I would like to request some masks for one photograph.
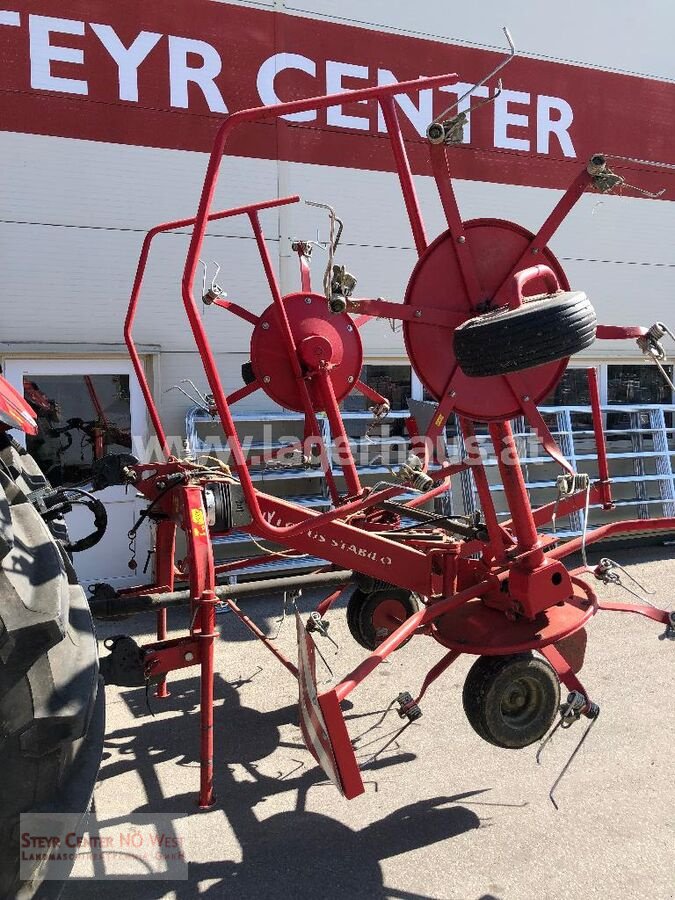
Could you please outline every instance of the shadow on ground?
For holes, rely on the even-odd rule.
[[[231,840],[232,830],[240,847],[241,862],[226,858],[189,864],[189,881],[133,880],[133,897],[142,900],[165,897],[172,892],[181,900],[194,897],[281,898],[396,898],[400,900],[425,900],[425,896],[383,886],[381,860],[440,842],[490,823],[468,807],[474,805],[499,806],[482,801],[483,789],[426,799],[406,806],[356,831],[329,815],[330,805],[342,802],[300,742],[281,741],[280,727],[296,722],[296,706],[264,713],[241,706],[238,690],[242,683],[230,684],[216,676],[216,746],[218,750],[215,809],[223,810],[223,830]],[[171,683],[172,696],[163,702],[162,711],[181,711],[181,717],[136,719],[132,727],[111,732],[106,739],[109,760],[100,773],[102,782],[134,769],[145,787],[143,801],[131,813],[161,813],[173,820],[191,816],[188,850],[199,838],[199,813],[195,808],[198,773],[198,677]],[[191,767],[195,785],[189,792],[165,798],[154,766],[169,761],[174,765]],[[97,900],[118,899],[125,886],[118,881],[98,882],[70,880],[63,897],[72,900],[96,895]],[[261,773],[257,764],[280,747],[294,751],[292,768],[272,776]],[[378,772],[415,758],[412,754],[398,752],[375,760],[364,777],[368,791],[377,790]],[[296,792],[295,809],[266,816],[262,804],[280,793]],[[307,793],[313,786],[325,792],[325,812],[306,811]],[[126,691],[124,698],[135,716],[141,715],[146,705],[144,690]],[[203,823],[209,830],[209,842],[213,844],[213,813]],[[236,779],[231,766],[243,767],[247,780]],[[127,822],[126,814],[118,819],[106,819],[106,826]],[[462,896],[454,892],[449,884],[448,896]]]

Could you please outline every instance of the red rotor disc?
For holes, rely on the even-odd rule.
[[[480,599],[472,600],[442,616],[434,622],[432,630],[434,638],[446,648],[477,655],[503,655],[539,649],[562,640],[580,630],[597,611],[597,602],[578,586],[574,584],[574,598],[559,605],[552,606],[538,614],[534,621],[521,618],[511,621],[500,611],[486,606]]]
[[[301,292],[284,296],[283,301],[298,352],[298,356],[314,409],[320,411],[324,409],[324,403],[311,375],[312,369],[324,362],[329,366],[331,384],[338,403],[352,390],[360,375],[363,358],[361,339],[352,319],[345,313],[335,314],[330,311],[325,295]],[[287,409],[302,412],[304,408],[297,378],[290,361],[285,337],[274,302],[261,315],[254,329],[251,340],[251,362],[254,373],[265,393],[281,406]]]
[[[453,237],[445,231],[427,249],[418,261],[409,281],[404,302],[415,307],[439,308],[454,311],[468,319],[478,314],[471,306],[454,251]],[[465,222],[466,241],[471,252],[477,277],[483,293],[482,300],[489,301],[532,241],[534,235],[517,224],[497,219],[478,219]],[[430,393],[440,401],[456,363],[453,347],[453,332],[449,329],[415,320],[403,322],[406,348],[415,372]],[[520,403],[514,396],[504,376],[468,377],[457,368],[453,383],[455,393],[455,411],[464,417],[482,421],[512,419],[521,413]],[[549,394],[562,376],[567,364],[567,359],[525,370],[530,398],[537,404]],[[550,251],[546,248],[521,267],[542,263],[550,267],[557,276],[561,288],[568,290],[569,284],[562,267]],[[530,296],[548,292],[542,278],[527,283],[525,295]]]

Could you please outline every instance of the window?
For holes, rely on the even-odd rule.
[[[656,365],[638,364],[636,365],[607,365],[607,384],[608,404],[672,404],[672,392]],[[663,367],[672,380],[673,372],[673,365],[667,365]]]
[[[411,381],[411,367],[407,365],[383,365],[369,364],[363,366],[360,378],[367,385],[389,400],[392,410],[408,410],[407,401],[412,396]],[[357,392],[353,392],[344,400],[344,409],[348,411],[366,410],[372,405],[372,401]]]
[[[92,462],[108,453],[131,452],[131,421],[129,375],[122,374],[73,375],[69,374],[47,375],[23,374],[24,395],[37,414],[39,432],[37,436],[27,436],[27,447],[54,486],[72,486],[90,480]]]
[[[607,399],[609,404],[626,405],[659,404],[671,404],[673,399],[671,389],[656,366],[647,364],[637,364],[633,365],[607,365]],[[607,421],[607,430],[629,429],[631,425],[629,413],[608,414]],[[640,426],[649,427],[649,417],[647,413],[639,415]],[[673,365],[665,365],[664,369],[672,381],[673,373]],[[666,423],[667,427],[672,427],[672,414],[666,414]]]

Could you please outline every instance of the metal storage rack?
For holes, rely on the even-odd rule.
[[[408,410],[391,410],[386,417],[379,420],[375,428],[385,430],[385,434],[374,433],[370,436],[350,435],[350,443],[356,458],[359,477],[370,485],[369,476],[376,476],[372,483],[382,479],[391,479],[393,473],[407,458],[411,440],[407,434],[391,435],[392,422],[403,422],[409,418],[411,414]],[[355,425],[360,432],[365,424],[367,432],[368,427],[373,421],[372,413],[365,411],[351,411],[343,410],[342,415],[348,433]],[[449,490],[437,497],[434,504],[436,511],[452,515],[452,494]],[[372,448],[376,451],[375,460],[371,462],[359,462],[362,450]],[[397,446],[402,451],[392,456],[388,451]],[[399,499],[411,498],[414,494],[404,495]]]
[[[649,507],[661,506],[663,516],[675,516],[675,477],[671,460],[675,453],[675,428],[665,420],[675,413],[675,405],[617,405],[602,405],[603,417],[625,416],[628,421],[627,427],[606,428],[611,481],[614,491],[616,508],[631,507],[636,508],[636,518],[649,518]],[[592,415],[590,406],[540,407],[540,410],[564,454],[576,472],[590,474],[592,479],[597,473],[597,451],[592,428],[575,427],[575,418]],[[532,498],[535,506],[555,498],[555,476],[560,472],[547,455],[529,456],[523,451],[522,459],[527,489],[538,493]],[[477,510],[477,497],[470,473],[465,472],[460,475],[462,496],[465,512]],[[580,534],[583,526],[583,514],[577,513],[570,517],[568,529],[558,528],[557,533],[564,537]],[[526,443],[536,437],[520,423],[516,423],[515,435]],[[542,477],[531,477],[530,466],[542,466]],[[504,486],[496,480],[490,486],[492,492],[500,494]],[[489,458],[484,462],[496,472],[497,459]],[[592,511],[602,509],[592,505],[589,519],[593,519]],[[503,510],[497,513],[505,519],[509,514]],[[632,496],[623,496],[632,485]],[[621,443],[629,446],[617,448]]]
[[[647,518],[651,507],[659,505],[664,516],[675,516],[675,476],[671,459],[675,454],[675,427],[667,422],[667,417],[675,416],[675,405],[604,405],[603,416],[626,416],[628,427],[606,429],[611,480],[615,490],[616,508],[634,507],[638,518]],[[403,457],[409,441],[405,434],[391,435],[391,423],[405,420],[409,415],[408,410],[393,410],[377,427],[386,433],[365,436],[373,415],[365,411],[344,411],[344,421],[358,465],[359,475],[367,485],[387,478],[401,461],[400,457],[388,458],[387,450],[400,445]],[[578,418],[592,414],[589,406],[541,407],[555,438],[576,472],[596,475],[597,457],[593,429],[583,427]],[[252,477],[273,494],[282,494],[294,502],[312,508],[327,509],[331,506],[321,468],[283,466],[252,471]],[[547,455],[528,455],[528,443],[536,436],[519,420],[514,423],[514,432],[521,452],[527,487],[537,504],[548,502],[555,497],[557,468]],[[478,499],[470,472],[463,472],[440,502],[442,511],[450,515],[456,506],[468,514],[478,510]],[[258,565],[231,574],[234,581],[239,575],[269,573],[322,566],[326,562],[318,557],[272,557]],[[196,454],[213,454],[214,446],[200,436],[200,425],[219,423],[200,408],[194,407],[186,414],[186,434],[190,450]],[[239,413],[233,417],[243,432],[247,427],[302,422],[302,414],[282,410]],[[236,532],[213,541],[226,558],[236,548],[242,556],[254,556],[250,535]],[[580,534],[583,526],[583,514],[576,513],[569,517],[568,524],[559,523],[557,532],[562,538]],[[276,441],[249,441],[246,446],[249,454],[262,453],[284,445]],[[326,417],[318,416],[326,447],[331,447],[330,429]],[[489,485],[492,492],[500,496],[503,485],[496,479]],[[486,458],[485,465],[497,475],[496,458]],[[458,453],[463,456],[462,436],[452,436],[458,443]],[[498,515],[506,519],[508,511],[498,509]],[[540,478],[529,470],[539,466]],[[227,448],[215,448],[217,454],[227,453]],[[373,450],[372,461],[362,458]],[[631,496],[619,496],[626,491],[628,487]],[[306,490],[310,482],[316,490]],[[613,445],[627,445],[613,450]]]

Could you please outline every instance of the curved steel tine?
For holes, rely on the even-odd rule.
[[[474,85],[447,108],[432,120],[432,124],[441,122],[450,112],[457,108],[462,101],[473,94],[477,88],[482,87],[508,64],[516,56],[517,52],[515,45],[510,32],[506,25],[502,29],[509,45],[509,53],[497,66],[478,83]],[[495,99],[498,93],[493,97],[488,99],[489,103]],[[500,84],[498,91],[500,94],[502,89]]]
[[[536,763],[541,766],[541,756],[543,751],[555,734],[560,727],[562,723],[562,719],[561,717],[554,727],[550,730],[548,734],[540,744],[536,754]]]
[[[183,379],[163,392],[166,393],[177,390],[193,403],[201,408],[206,412],[210,412],[210,406],[206,398],[191,379]],[[195,393],[193,394],[189,393],[180,385],[188,383]]]
[[[588,736],[595,723],[598,721],[599,715],[596,715],[590,722],[584,733],[554,782],[549,792],[549,798],[557,811],[559,808],[554,798],[554,793],[556,789],[569,769],[572,763]]]
[[[202,267],[203,271],[202,286],[202,298],[206,293],[207,266],[203,259],[199,259],[199,263]]]
[[[221,265],[215,260],[212,261],[216,268],[215,272],[212,278],[211,285],[212,290],[217,288],[216,280],[219,273],[221,269]]]

